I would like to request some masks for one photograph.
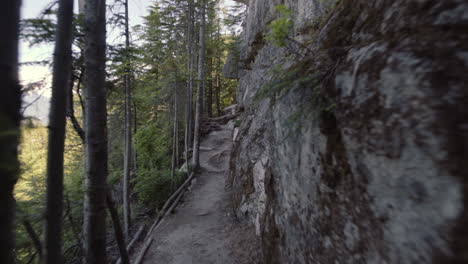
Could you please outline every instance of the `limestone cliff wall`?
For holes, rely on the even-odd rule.
[[[335,3],[330,0],[250,0],[243,34],[241,38],[238,103],[244,111],[234,135],[235,141],[228,184],[233,190],[233,206],[239,218],[254,224],[261,239],[267,263],[468,263],[468,164],[468,2],[464,0],[342,0]],[[273,9],[276,4],[285,4],[293,12],[294,28],[289,46],[281,49],[265,41],[266,25],[278,16]]]

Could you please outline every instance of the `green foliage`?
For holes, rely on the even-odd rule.
[[[40,19],[26,19],[21,21],[20,26],[20,37],[23,39],[28,40],[31,46],[44,43],[51,43],[54,41],[55,33],[55,29],[56,25],[52,19],[47,19],[44,18]]]
[[[21,166],[20,177],[15,187],[15,197],[17,201],[17,214],[18,220],[16,223],[16,253],[17,263],[28,263],[34,254],[35,250],[30,238],[22,224],[23,219],[29,221],[38,235],[41,236],[43,232],[43,225],[44,219],[43,215],[45,194],[45,181],[47,150],[47,128],[29,120],[23,123],[21,131],[22,132],[19,157]],[[68,248],[72,245],[76,243],[72,227],[68,219],[75,219],[75,225],[80,225],[80,220],[82,217],[82,202],[83,196],[82,189],[83,167],[82,145],[81,141],[72,128],[71,124],[67,124],[67,131],[65,145],[64,168],[64,192],[68,199],[65,208],[67,217],[64,224],[64,248]],[[69,250],[65,258],[70,260],[75,257]]]
[[[171,133],[170,127],[165,127],[162,123],[164,122],[157,122],[155,123],[149,124],[139,129],[135,136],[136,142],[136,147],[138,155],[138,163],[140,168],[156,168],[161,169],[170,168],[171,164],[171,149],[172,145],[170,132]]]
[[[47,128],[39,126],[37,127],[31,126],[22,128],[21,144],[19,156],[20,164],[21,164],[20,177],[15,187],[15,195],[16,199],[22,201],[41,200],[45,191],[45,175],[46,171],[47,145]]]
[[[135,183],[135,190],[138,194],[139,198],[146,203],[154,203],[158,204],[168,191],[171,191],[165,188],[171,186],[162,186],[166,183],[170,183],[170,178],[171,154],[171,147],[172,147],[169,127],[165,127],[159,122],[149,124],[139,129],[135,136],[136,144],[136,150],[138,154],[138,175],[134,181]],[[169,170],[169,176],[166,174]]]
[[[134,181],[135,185],[135,192],[138,193],[140,199],[147,204],[151,204],[151,206],[159,209],[175,190],[175,187],[180,185],[186,174],[184,173],[176,173],[172,179],[170,170],[144,169],[139,171],[138,179],[137,177]]]
[[[135,136],[137,142],[136,147],[138,154],[138,176],[133,181],[135,185],[135,191],[138,195],[140,200],[144,203],[156,208],[160,207],[184,178],[185,173],[177,172],[173,179],[170,172],[171,161],[171,137],[169,127],[164,126],[164,122],[156,122],[140,128]]]
[[[276,5],[275,8],[276,11],[279,12],[280,17],[274,20],[268,25],[269,31],[266,36],[266,40],[280,47],[284,47],[286,45],[286,41],[288,37],[289,33],[293,27],[293,22],[291,18],[291,11],[284,5]]]
[[[140,206],[159,207],[185,178],[186,173],[177,172],[173,178],[170,173],[172,149],[172,129],[174,86],[178,86],[179,109],[175,112],[179,115],[179,154],[183,164],[183,142],[185,114],[185,105],[188,99],[185,90],[186,83],[188,79],[186,35],[187,22],[186,11],[183,7],[187,4],[186,0],[156,1],[136,33],[132,32],[132,39],[140,40],[129,49],[120,44],[113,43],[109,45],[107,62],[108,118],[108,166],[109,172],[108,183],[113,184],[120,184],[123,175],[124,125],[124,109],[123,76],[130,70],[132,77],[132,123],[134,150],[137,170],[132,172],[133,191],[132,202],[136,209]],[[18,219],[28,219],[38,234],[43,237],[44,216],[45,173],[47,150],[47,129],[29,120],[22,130],[23,140],[20,146],[21,176],[16,186],[15,195],[19,210]],[[84,172],[83,145],[69,122],[66,133],[64,192],[65,196],[64,237],[65,263],[79,263],[80,254],[75,234],[80,235],[83,215],[83,176]],[[237,81],[224,78],[221,73],[229,49],[235,45],[237,38],[233,35],[225,35],[221,20],[216,13],[218,1],[209,1],[207,10],[206,91],[212,88],[214,98],[219,96],[221,109],[235,103]],[[21,35],[32,44],[53,43],[55,31],[55,11],[50,7],[37,19],[23,20]],[[18,263],[27,263],[36,250],[20,221],[17,221],[17,245],[16,250]],[[83,59],[78,49],[74,49],[74,77],[81,76]],[[81,47],[82,17],[76,16],[74,45]],[[112,28],[122,26],[122,14],[114,13],[109,21]],[[75,102],[75,115],[82,124],[80,102]],[[196,21],[194,35],[198,36],[198,21]],[[196,58],[192,77],[196,78]],[[194,44],[193,54],[197,55],[197,43]],[[220,87],[219,93],[214,92],[216,87]],[[37,257],[31,263],[38,263]],[[213,101],[214,110],[217,104]],[[232,22],[239,23],[240,19]]]

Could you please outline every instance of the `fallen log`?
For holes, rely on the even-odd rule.
[[[146,252],[153,241],[153,239],[151,239],[147,241],[144,246],[142,250],[138,256],[136,260],[135,264],[140,264],[142,261]]]
[[[180,192],[176,199],[174,201],[169,209],[165,212],[156,225],[153,229],[153,231],[158,229],[157,228],[164,222],[164,217],[172,211],[173,211],[184,194],[184,192]],[[153,240],[151,237],[145,244],[142,250],[137,258],[136,263],[137,264],[141,263],[141,262],[143,259],[146,252],[153,241]]]
[[[163,222],[166,215],[174,209],[180,200],[184,193],[184,192],[188,187],[191,181],[195,177],[195,173],[191,173],[189,177],[171,196],[166,202],[160,212],[158,216],[149,230],[144,240],[145,242],[142,249],[139,254],[137,258],[135,263],[138,264],[142,261],[146,252],[153,241],[151,237],[152,232],[158,228]]]
[[[145,240],[149,237],[155,227],[158,223],[164,216],[167,209],[167,208],[171,206],[173,201],[177,198],[180,193],[185,190],[186,186],[187,188],[188,186],[195,175],[193,172],[187,179],[171,196],[166,202],[160,212],[158,216],[149,230],[147,235],[145,238]]]
[[[130,242],[127,247],[127,252],[130,254],[132,250],[136,243],[139,239],[143,233],[143,231],[146,226],[145,224],[142,224],[138,230],[135,235]],[[120,264],[122,263],[122,259],[120,257],[115,264]]]
[[[141,235],[142,233],[143,235],[143,231],[146,225],[144,223],[143,226],[142,224],[133,238],[130,242],[127,248],[127,251],[130,252],[131,252],[131,251],[133,247],[139,239]]]
[[[234,113],[236,114],[230,114],[215,118],[208,118],[204,121],[209,122],[214,122],[222,124],[224,124],[233,119],[237,118],[239,115],[239,113]]]
[[[237,104],[235,104],[230,106],[229,106],[223,109],[222,112],[226,114],[232,114],[236,112],[237,108]]]

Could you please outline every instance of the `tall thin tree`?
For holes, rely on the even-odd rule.
[[[195,119],[194,134],[193,153],[193,157],[192,161],[194,169],[198,169],[200,166],[199,156],[200,138],[200,131],[202,119],[203,111],[204,84],[205,56],[205,0],[200,0],[200,21],[199,44],[199,50],[197,82],[197,89],[196,110]]]
[[[84,191],[85,195],[84,204],[84,222],[83,226],[84,240],[84,253],[85,263],[90,264],[106,263],[106,224],[107,156],[107,126],[105,74],[106,50],[106,0],[86,0],[84,17],[85,33],[85,50],[84,54],[85,66],[86,117],[85,134],[85,160],[86,172],[84,182]]]
[[[178,146],[178,120],[177,111],[178,105],[177,84],[178,86],[177,77],[177,72],[175,75],[175,82],[173,91],[174,95],[174,107],[173,112],[174,110],[173,123],[173,134],[172,157],[171,176],[172,182],[171,187],[173,191],[175,188],[175,171],[177,166],[178,166],[177,162],[178,156],[177,158],[178,152],[177,150]]]
[[[125,239],[118,215],[115,203],[112,197],[112,193],[110,189],[108,189],[107,194],[107,198],[106,200],[108,209],[110,213],[114,228],[115,239],[116,239],[123,264],[129,263],[128,254],[125,243]],[[69,105],[67,110],[70,114],[71,120],[73,127],[82,140],[83,144],[85,143],[85,132],[77,121],[78,120],[73,120],[74,105],[73,102],[73,95],[71,92],[73,89],[73,83],[70,87],[70,93],[68,96],[69,100],[68,101]],[[79,10],[80,14],[84,14],[84,0],[79,0]],[[78,89],[80,85],[81,76],[80,75],[78,83]],[[81,70],[81,75],[83,75],[84,69]]]
[[[65,135],[66,113],[67,91],[69,86],[71,65],[72,30],[73,14],[73,0],[60,0],[59,4],[57,25],[55,39],[55,44],[53,64],[53,72],[51,106],[49,117],[49,123],[47,168],[46,210],[44,260],[46,264],[63,263],[62,256],[62,225],[63,203],[63,193],[64,149]]]
[[[191,145],[192,131],[193,125],[192,127],[193,104],[192,99],[193,101],[193,49],[194,27],[194,5],[193,0],[188,0],[187,28],[187,73],[188,71],[186,98],[187,96],[186,108],[185,133],[184,137],[185,153],[185,157],[187,169],[187,172],[190,173],[189,150]]]
[[[125,46],[126,50],[125,67],[124,83],[125,95],[125,126],[124,130],[125,138],[124,167],[123,192],[123,204],[124,226],[124,233],[127,240],[131,221],[130,191],[131,164],[132,156],[132,137],[131,114],[131,90],[130,83],[131,79],[129,65],[130,40],[129,29],[129,19],[128,15],[129,9],[128,4],[128,0],[125,0],[124,4],[125,6]]]
[[[0,10],[0,20],[1,24],[0,31],[2,38],[0,42],[0,83],[2,86],[2,96],[0,96],[0,205],[0,263],[10,264],[14,263],[14,249],[15,245],[14,232],[15,203],[13,193],[14,186],[19,172],[18,149],[19,136],[20,132],[19,127],[20,123],[21,91],[18,79],[18,42],[19,22],[20,0],[11,0],[9,1],[4,1]]]
[[[218,116],[222,116],[220,103],[221,83],[221,74],[220,76],[221,68],[221,63],[222,49],[221,34],[220,30],[221,28],[221,24],[220,19],[217,19],[217,25],[216,44],[217,42],[216,49],[216,57],[217,61],[216,68],[216,89],[215,93],[216,107],[216,111]]]

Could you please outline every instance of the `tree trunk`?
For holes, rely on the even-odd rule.
[[[107,206],[113,222],[115,236],[118,246],[120,254],[120,258],[123,264],[130,264],[128,252],[126,246],[124,234],[121,227],[118,213],[116,208],[115,203],[110,190],[108,188],[107,192],[107,196],[106,200],[107,202]]]
[[[174,101],[175,115],[174,125],[175,125],[175,151],[175,167],[176,169],[179,168],[180,164],[179,163],[179,130],[178,111],[178,79],[177,68],[176,70],[176,74],[175,78],[176,78],[174,91],[175,95]]]
[[[38,254],[40,259],[42,258],[42,247],[40,239],[30,222],[26,219],[23,219],[22,223],[26,231],[31,239]]]
[[[176,69],[175,76],[174,97],[174,132],[174,145],[175,149],[174,161],[175,169],[179,168],[179,136],[178,115],[178,78],[177,67]]]
[[[217,56],[216,75],[216,92],[215,90],[216,96],[216,103],[217,117],[222,116],[222,113],[220,105],[221,84],[221,74],[220,76],[221,68],[221,49],[218,45],[217,48]],[[220,36],[221,36],[220,32],[221,24],[220,26],[220,22],[218,19],[217,36],[217,43],[220,43]]]
[[[132,145],[131,106],[130,81],[130,75],[128,67],[129,58],[128,55],[130,45],[129,40],[129,33],[128,10],[128,0],[125,0],[125,44],[127,52],[126,61],[126,66],[124,79],[125,91],[125,141],[124,164],[123,194],[123,206],[124,226],[124,230],[125,238],[128,239],[128,234],[131,222],[130,189],[131,166],[132,154],[131,156],[132,149]]]
[[[207,67],[208,65],[207,73],[208,71],[207,90],[207,100],[206,104],[207,108],[207,116],[209,117],[213,117],[213,107],[212,109],[213,103],[213,83],[212,76],[213,64],[213,60],[212,56],[208,55],[209,56],[208,63]]]
[[[129,262],[128,251],[125,244],[125,236],[121,226],[120,221],[116,207],[110,191],[108,191],[106,199],[107,207],[111,216],[112,222],[113,222],[115,238],[117,242],[119,247],[119,251],[121,256],[120,263],[122,263],[122,258],[124,264]],[[75,227],[76,225],[70,212],[68,216],[69,221],[76,240],[79,243],[81,243],[81,238],[79,233]],[[81,130],[83,134],[82,141],[84,145],[85,140],[84,135],[85,134],[82,128],[78,125],[79,126],[74,127],[75,130],[79,135]],[[68,197],[66,200],[68,205],[68,210],[70,207]],[[74,111],[72,104],[70,111]],[[136,160],[134,160],[134,164],[136,164]]]
[[[178,122],[177,109],[178,105],[177,86],[178,85],[177,80],[177,72],[175,76],[176,79],[173,92],[174,92],[174,108],[173,129],[173,151],[172,156],[171,177],[172,180],[171,185],[172,183],[171,189],[174,190],[175,188],[175,171],[178,166],[178,160],[177,162],[178,156]]]
[[[219,70],[216,74],[216,101],[217,117],[222,116],[222,111],[220,105],[220,100],[221,82],[221,78],[219,72]]]
[[[205,0],[201,0],[200,7],[201,11],[199,41],[199,56],[198,60],[197,91],[196,111],[195,118],[194,140],[193,149],[193,157],[192,161],[194,169],[198,169],[200,165],[199,162],[200,132],[203,112],[204,82],[204,71],[205,49]]]
[[[86,110],[85,145],[86,173],[84,181],[84,223],[83,227],[84,237],[84,251],[85,263],[90,264],[106,263],[106,200],[107,184],[106,180],[107,176],[107,133],[106,92],[105,80],[106,42],[106,21],[105,17],[106,9],[105,0],[86,0],[84,19],[85,29],[85,40],[86,46],[84,55],[86,72],[85,80],[86,94]]]
[[[135,177],[136,177],[138,169],[137,164],[137,159],[136,138],[133,138],[132,143],[132,154],[133,162],[132,167],[133,171],[132,176]],[[137,107],[135,101],[133,101],[133,135],[136,135],[137,131]]]
[[[73,0],[60,0],[59,5],[55,44],[53,70],[52,92],[49,122],[47,168],[46,210],[44,258],[45,263],[63,263],[62,250],[62,225],[63,203],[63,173],[66,114],[67,91],[69,88],[71,71],[71,52],[72,40]]]
[[[69,118],[72,123],[74,129],[82,141],[84,142],[85,133],[80,124],[74,113],[73,89],[74,85],[75,77],[73,73],[73,67],[71,64],[70,80],[68,85],[67,98],[67,103],[66,116]],[[80,80],[82,77],[81,75],[78,80],[78,87],[80,84]]]
[[[190,172],[189,157],[189,149],[191,145],[192,131],[192,109],[193,87],[193,42],[194,28],[193,30],[194,22],[194,10],[193,0],[188,0],[188,18],[187,25],[188,23],[187,38],[187,56],[188,54],[187,63],[187,69],[188,73],[187,84],[187,91],[186,114],[186,120],[184,140],[185,150],[185,158],[187,169],[187,176]]]
[[[0,138],[0,162],[2,165],[0,168],[0,263],[10,264],[14,262],[14,249],[15,245],[14,236],[15,231],[14,227],[15,205],[13,191],[19,171],[18,152],[17,153],[20,132],[19,127],[20,123],[21,91],[18,81],[18,41],[19,19],[20,0],[11,0],[9,1],[4,1],[0,10],[0,20],[1,24],[0,31],[2,38],[0,42],[0,82],[2,86],[2,94],[0,97],[0,133],[2,136]]]

